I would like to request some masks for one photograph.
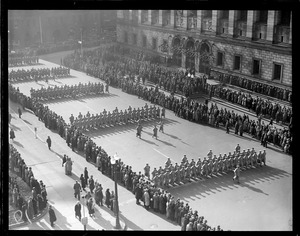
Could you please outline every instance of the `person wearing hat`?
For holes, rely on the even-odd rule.
[[[49,205],[49,209],[48,214],[49,212],[49,218],[51,225],[51,227],[54,227],[54,222],[57,220],[54,210],[53,210],[51,205]]]
[[[49,135],[46,141],[48,145],[49,150],[51,150],[51,139]]]
[[[65,153],[62,159],[62,167],[63,167],[67,160],[67,155]]]
[[[11,127],[10,134],[10,140],[11,138],[13,142],[14,141],[15,135],[15,133],[13,129]]]

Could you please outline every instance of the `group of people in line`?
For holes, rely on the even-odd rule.
[[[271,118],[278,123],[281,122],[285,124],[292,124],[292,111],[291,107],[282,106],[276,102],[274,103],[268,100],[257,97],[259,96],[254,97],[249,94],[244,93],[236,91],[227,88],[217,87],[214,94],[218,97],[222,99],[226,99],[226,100],[235,104],[238,104],[256,113],[257,116],[261,115],[264,117]]]
[[[239,144],[238,144],[234,152],[222,155],[220,152],[219,156],[213,154],[212,150],[210,150],[206,157],[201,160],[200,156],[197,161],[193,159],[189,162],[185,154],[180,164],[176,163],[174,166],[171,162],[170,158],[166,161],[164,169],[161,165],[158,169],[156,168],[151,172],[152,176],[152,180],[156,186],[161,187],[172,187],[190,182],[193,180],[196,181],[200,179],[221,175],[230,172],[234,171],[237,166],[241,169],[245,170],[250,168],[251,169],[259,166],[266,165],[266,150],[256,152],[254,148],[241,151]],[[144,169],[146,177],[147,175],[150,179],[150,168],[147,164]]]
[[[28,167],[18,151],[11,143],[9,149],[9,165],[10,171],[18,177],[9,176],[9,201],[11,205],[22,212],[22,220],[25,222],[29,221],[33,219],[43,212],[47,205],[48,200],[47,195],[46,187],[42,180],[39,181],[35,178],[31,167]],[[27,195],[26,197],[21,195],[19,187],[16,180],[17,177],[22,179],[28,186],[31,190],[31,193],[29,197]]]
[[[108,113],[104,108],[103,112],[97,113],[96,115],[92,114],[92,115],[88,112],[83,116],[80,111],[78,115],[75,119],[72,113],[69,119],[70,119],[70,124],[76,126],[79,130],[83,131],[88,129],[97,128],[102,128],[119,125],[139,122],[143,120],[145,121],[154,119],[158,119],[164,117],[165,119],[165,109],[158,107],[150,105],[150,106],[146,103],[144,107],[140,108],[133,108],[130,106],[126,109],[124,111],[120,110],[116,107],[112,112],[108,110]]]
[[[9,81],[12,82],[23,82],[34,81],[36,82],[40,80],[45,80],[46,82],[50,79],[60,78],[69,77],[70,75],[70,68],[68,68],[60,66],[61,67],[44,68],[33,68],[26,70],[25,69],[11,70],[8,75]]]
[[[265,95],[282,100],[286,101],[291,102],[292,95],[292,91],[288,89],[284,88],[277,87],[273,85],[269,85],[264,83],[262,83],[241,77],[237,76],[228,75],[214,72],[215,75],[214,78],[224,84],[228,84],[232,85],[252,91],[256,93]]]
[[[39,57],[35,56],[18,56],[20,55],[12,56],[15,54],[10,54],[8,59],[8,63],[9,67],[23,66],[28,65],[34,65],[39,64]]]
[[[89,82],[84,84],[80,83],[75,85],[70,85],[58,86],[56,85],[53,87],[48,86],[48,88],[35,89],[31,88],[30,90],[31,98],[36,100],[39,101],[45,100],[46,101],[58,99],[69,98],[75,98],[87,96],[94,95],[104,94],[104,87],[103,83],[97,82],[99,83],[93,83]]]

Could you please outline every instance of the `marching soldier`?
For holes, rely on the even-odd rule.
[[[148,163],[147,163],[145,167],[144,166],[144,170],[145,176],[147,176],[150,180],[150,167]]]

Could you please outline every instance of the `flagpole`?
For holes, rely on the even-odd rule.
[[[81,31],[81,58],[82,56],[82,43],[83,45],[82,36],[82,28]]]

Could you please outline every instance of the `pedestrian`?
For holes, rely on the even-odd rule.
[[[90,217],[95,217],[94,202],[92,197],[88,199],[88,201],[87,206]]]
[[[82,173],[80,177],[81,185],[82,188],[85,192],[86,190],[85,191],[86,184],[85,179]]]
[[[37,138],[37,127],[35,127],[34,130],[35,134],[35,138]]]
[[[95,187],[93,176],[92,174],[91,177],[89,179],[89,187],[92,194],[93,194],[93,191]]]
[[[51,205],[49,205],[49,219],[52,227],[54,227],[54,222],[57,220],[54,210],[53,210]]]
[[[46,141],[48,145],[49,150],[51,150],[51,139],[49,135]]]
[[[105,198],[106,196],[105,203],[106,205],[109,209],[110,204],[110,200],[111,196],[109,189],[109,187],[106,191],[106,194]]]
[[[18,109],[19,118],[21,118],[22,114],[21,108],[19,106]]]
[[[67,155],[65,153],[62,159],[62,167],[63,167],[67,160]]]
[[[85,184],[88,185],[88,177],[89,179],[87,167],[85,167],[84,172],[84,174]]]
[[[157,130],[158,130],[156,126],[156,124],[153,129],[153,134],[152,139],[154,136],[157,140]]]
[[[11,138],[13,142],[14,141],[15,135],[14,131],[11,127],[10,134],[10,140]]]
[[[164,132],[164,125],[163,120],[160,121],[159,132],[165,133]]]
[[[136,137],[139,137],[141,140],[141,136],[142,128],[141,124],[138,124],[137,129]]]
[[[146,210],[149,210],[150,201],[150,197],[149,194],[148,189],[145,189],[143,196],[144,198],[144,206]]]
[[[9,115],[9,125],[11,122],[12,116],[10,112]]]
[[[240,170],[239,165],[237,165],[237,166],[234,170],[234,174],[233,181],[237,180],[237,183],[241,183],[239,182]]]
[[[80,195],[81,187],[77,180],[76,181],[73,187],[74,191],[74,197],[76,198],[77,197],[79,201],[80,199]]]
[[[77,218],[77,216],[80,222],[81,220],[81,205],[80,201],[77,201],[77,202],[74,208],[75,212],[75,218]]]

